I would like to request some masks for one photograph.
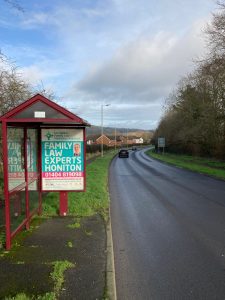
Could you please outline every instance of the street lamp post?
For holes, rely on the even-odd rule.
[[[116,126],[115,128],[115,153],[116,151],[116,147],[117,139]]]
[[[103,107],[106,106],[110,106],[110,104],[101,104],[101,137],[102,135],[101,144],[101,156],[102,158],[104,154],[103,147]]]

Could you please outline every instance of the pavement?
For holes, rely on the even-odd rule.
[[[50,292],[55,292],[55,299],[66,300],[116,299],[114,274],[113,251],[111,240],[111,226],[110,221],[107,225],[100,215],[96,215],[89,217],[78,218],[70,217],[55,217],[47,219],[38,224],[32,233],[21,240],[19,247],[13,247],[9,253],[0,254],[0,299],[8,299],[22,293],[29,297],[19,299],[43,299],[47,300],[52,299]],[[68,261],[74,265],[64,272],[64,281],[57,291],[57,285],[52,278],[51,274],[53,271],[54,263],[59,262]]]

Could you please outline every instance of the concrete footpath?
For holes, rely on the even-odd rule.
[[[20,246],[3,255],[0,255],[0,299],[8,299],[23,292],[30,299],[53,299],[49,296],[51,292],[55,292],[56,299],[86,300],[97,299],[115,299],[114,274],[114,270],[112,256],[110,224],[106,227],[104,220],[98,215],[82,218],[66,217],[62,218],[56,217],[50,218],[41,223],[31,234],[23,239]],[[57,284],[60,285],[60,281],[56,284],[51,275],[55,263],[69,261],[73,266],[67,269],[64,273],[64,281],[60,287],[60,291],[57,292]]]

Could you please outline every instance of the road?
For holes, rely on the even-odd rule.
[[[118,300],[134,299],[143,300],[173,300],[194,299],[201,300],[225,299],[225,182],[192,172],[166,165],[146,156],[143,149],[142,151],[130,152],[130,158],[115,158],[111,164],[110,173],[110,188],[112,229],[114,248],[117,295]]]

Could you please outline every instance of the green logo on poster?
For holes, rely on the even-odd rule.
[[[47,132],[45,136],[46,136],[49,141],[53,136],[54,135],[49,132]]]

